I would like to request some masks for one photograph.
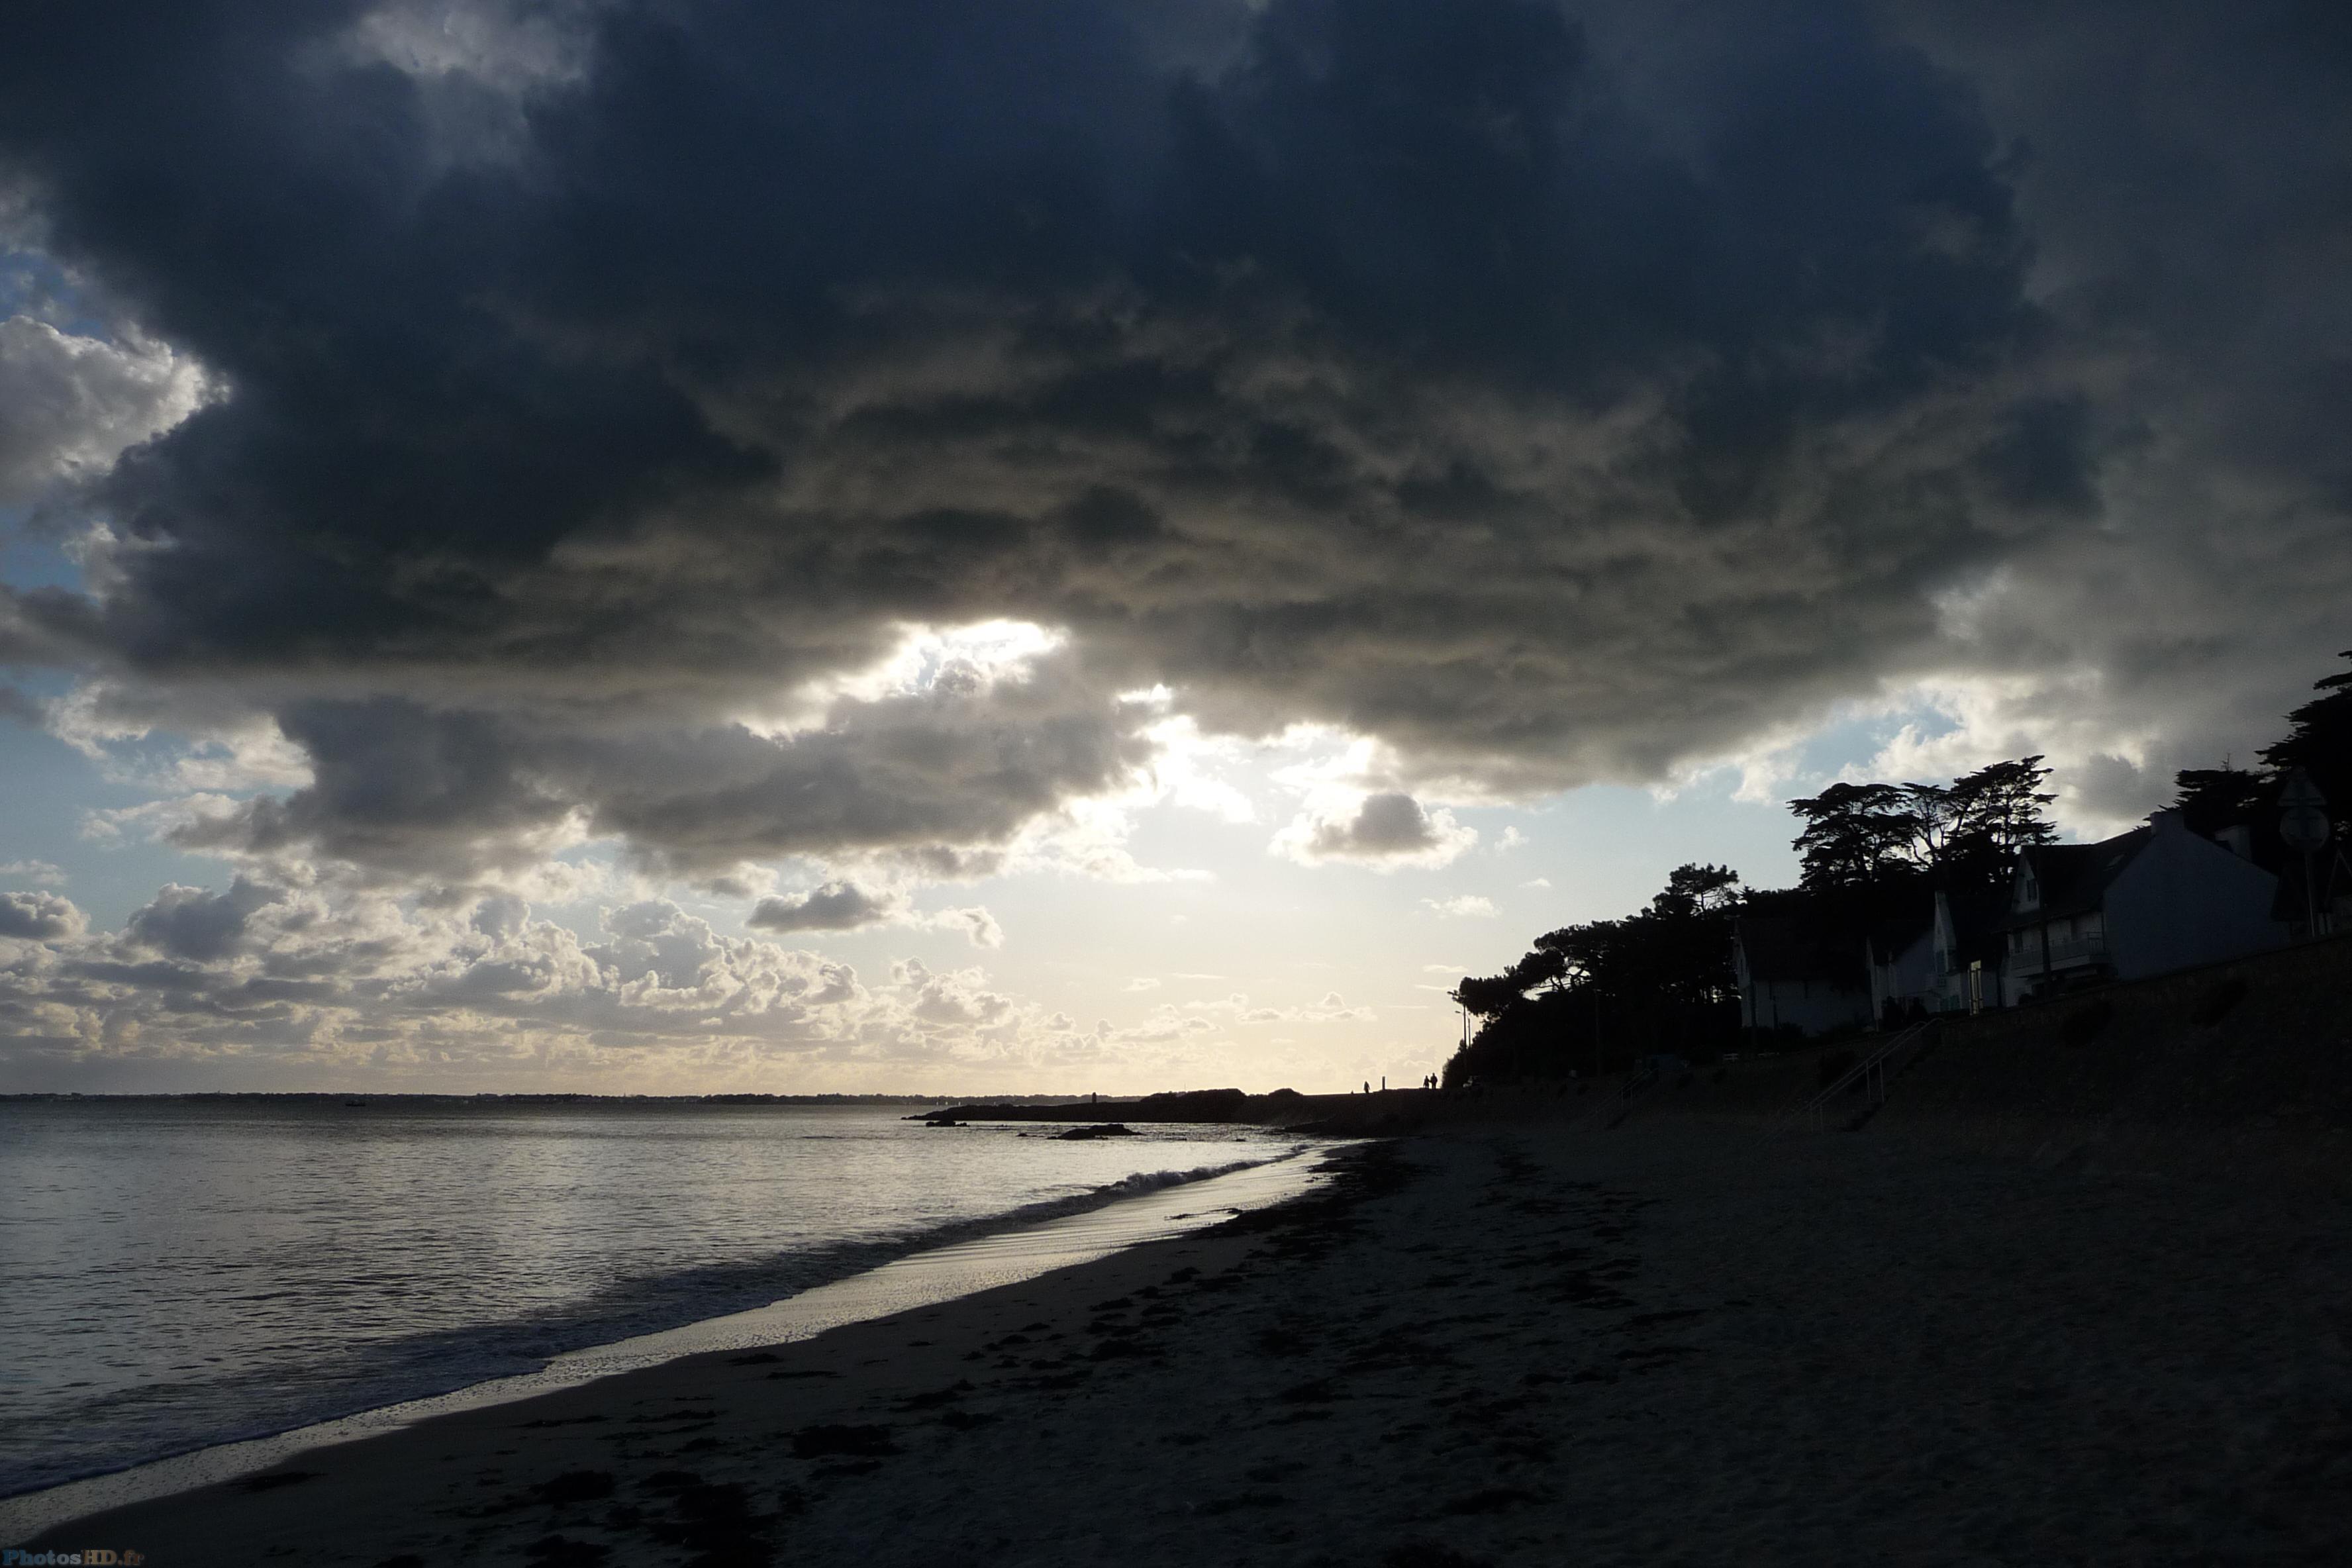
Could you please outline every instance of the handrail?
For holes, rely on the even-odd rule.
[[[1829,1103],[1852,1089],[1857,1082],[1864,1083],[1874,1096],[1873,1110],[1885,1102],[1890,1078],[1889,1066],[1895,1054],[1923,1045],[1929,1031],[1937,1027],[1940,1020],[1931,1019],[1907,1027],[1804,1103],[1785,1113],[1767,1131],[1767,1139],[1792,1131],[1801,1121],[1810,1120],[1814,1131],[1822,1130]]]
[[[1604,1129],[1615,1128],[1629,1115],[1633,1102],[1662,1076],[1655,1061],[1649,1061],[1641,1065],[1598,1110],[1596,1119]]]

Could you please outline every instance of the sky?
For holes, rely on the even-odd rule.
[[[1417,1082],[1455,1043],[1454,980],[1509,964],[1541,931],[1633,910],[1684,861],[1728,863],[1753,887],[1794,880],[1787,799],[1840,778],[1938,781],[1998,758],[2045,754],[2068,837],[2103,837],[2166,803],[2176,769],[2247,761],[2352,638],[2352,12],[2333,4],[1557,3],[1553,0],[916,0],[854,6],[687,0],[180,0],[12,15],[0,60],[0,1090],[1072,1092]]]

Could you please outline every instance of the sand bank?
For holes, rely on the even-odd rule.
[[[2352,1208],[2315,1194],[2284,1205],[2257,1190],[1991,1160],[1905,1138],[1833,1135],[1764,1144],[1697,1123],[1654,1122],[1638,1137],[1553,1125],[1472,1130],[1370,1145],[1327,1196],[1034,1279],[769,1350],[710,1354],[296,1458],[265,1477],[81,1521],[38,1544],[141,1551],[148,1563],[668,1562],[1163,1563],[2338,1562],[2351,1560]]]

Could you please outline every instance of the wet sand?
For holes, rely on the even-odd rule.
[[[36,1545],[141,1552],[149,1564],[305,1562],[1108,1563],[2338,1563],[2352,1560],[2352,1206],[2342,1197],[1985,1158],[1915,1136],[1830,1135],[1765,1143],[1721,1127],[1658,1121],[1607,1133],[1561,1126],[1468,1129],[1363,1146],[1323,1196],[1019,1284],[767,1350],[706,1355],[302,1457],[260,1477],[68,1524]]]

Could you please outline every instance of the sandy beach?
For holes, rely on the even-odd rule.
[[[1612,1134],[1564,1126],[1466,1128],[1356,1146],[1320,1197],[1011,1287],[766,1351],[693,1359],[301,1457],[260,1477],[73,1522],[31,1545],[141,1552],[147,1563],[530,1562],[1164,1563],[2344,1562],[2352,1552],[2352,1206],[2339,1197],[1988,1158],[1924,1136],[1832,1135],[1767,1142],[1662,1118]]]

